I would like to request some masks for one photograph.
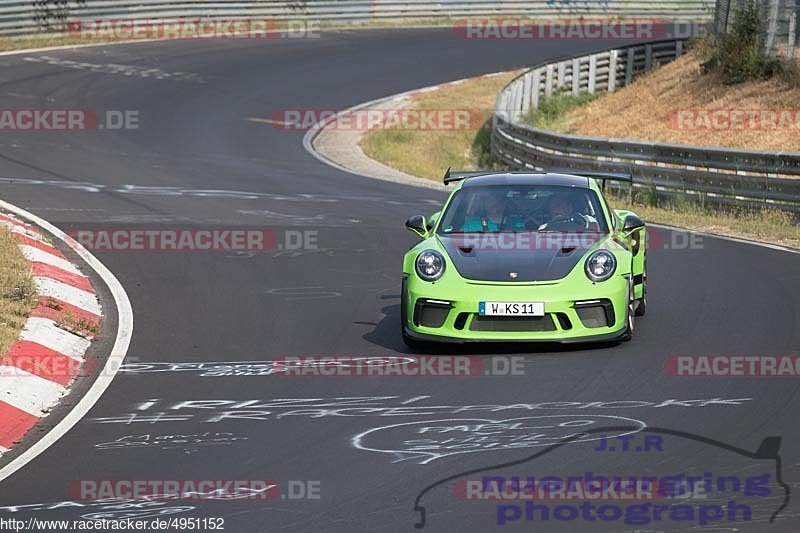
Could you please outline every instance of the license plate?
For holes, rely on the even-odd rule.
[[[544,302],[482,302],[479,302],[479,314],[482,316],[544,316]]]

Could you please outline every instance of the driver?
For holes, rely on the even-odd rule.
[[[550,203],[549,209],[551,220],[563,219],[567,219],[576,213],[573,203],[568,198],[561,196],[555,196]]]
[[[598,222],[592,217],[581,213],[576,209],[574,201],[571,197],[562,195],[556,195],[549,201],[549,208],[550,220],[546,223],[539,225],[539,230],[553,229],[553,227],[571,227],[590,228],[593,224]]]

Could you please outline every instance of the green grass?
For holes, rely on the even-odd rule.
[[[18,337],[27,320],[28,315],[37,303],[36,289],[30,267],[20,251],[16,240],[8,229],[0,226],[0,355],[5,354],[9,347]]]
[[[639,191],[631,197],[627,194],[605,193],[609,203],[616,209],[625,209],[633,211],[649,222],[657,223],[716,234],[772,243],[800,249],[800,224],[796,216],[788,212],[775,209],[751,209],[735,208],[723,209],[680,197],[672,201],[665,201],[657,197],[652,190]]]
[[[563,132],[569,132],[572,121],[565,116],[569,112],[590,102],[598,98],[599,94],[586,94],[574,95],[568,94],[554,95],[539,102],[539,108],[533,111],[523,118],[523,122],[527,124],[538,128]]]
[[[517,74],[513,72],[494,77],[475,79],[456,85],[421,94],[414,98],[411,106],[416,109],[433,110],[459,109],[476,111],[475,122],[470,129],[446,130],[405,130],[379,129],[367,132],[361,139],[360,146],[366,155],[402,172],[439,181],[449,165],[454,169],[465,170],[493,168],[494,164],[489,154],[491,118],[495,94]]]
[[[0,38],[0,51],[9,51],[42,48],[60,46],[86,44],[94,41],[88,41],[84,39],[65,36],[58,36],[44,35],[40,37],[8,38]]]

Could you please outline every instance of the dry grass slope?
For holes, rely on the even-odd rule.
[[[778,78],[748,82],[736,85],[725,85],[718,74],[701,74],[699,52],[693,51],[688,54],[641,77],[636,83],[569,112],[563,122],[567,127],[562,131],[580,135],[607,137],[771,151],[800,151],[800,123],[794,122],[795,128],[779,130],[753,129],[727,129],[707,130],[678,129],[670,125],[668,118],[674,110],[699,109],[708,111],[717,109],[730,110],[788,110],[800,113],[800,88],[790,85]]]

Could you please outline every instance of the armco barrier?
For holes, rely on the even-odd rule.
[[[63,32],[67,21],[79,19],[120,19],[125,18],[148,19],[179,18],[267,18],[275,20],[308,19],[320,21],[361,23],[392,20],[437,19],[454,19],[470,17],[588,17],[613,19],[619,17],[694,20],[709,20],[712,14],[715,0],[640,0],[449,0],[441,1],[419,0],[218,0],[183,1],[173,0],[141,0],[134,2],[119,0],[60,0],[0,1],[0,36],[28,35],[43,32]]]
[[[663,198],[688,197],[705,203],[752,208],[771,207],[800,213],[800,153],[775,153],[577,136],[552,132],[521,123],[522,117],[537,107],[540,99],[553,94],[610,92],[633,81],[634,77],[658,64],[674,60],[684,52],[687,43],[682,40],[669,40],[623,47],[561,61],[537,65],[513,80],[497,95],[493,119],[492,152],[497,159],[513,168],[522,169],[571,168],[583,170],[633,170],[635,188]],[[626,185],[609,183],[609,188],[626,189]]]

